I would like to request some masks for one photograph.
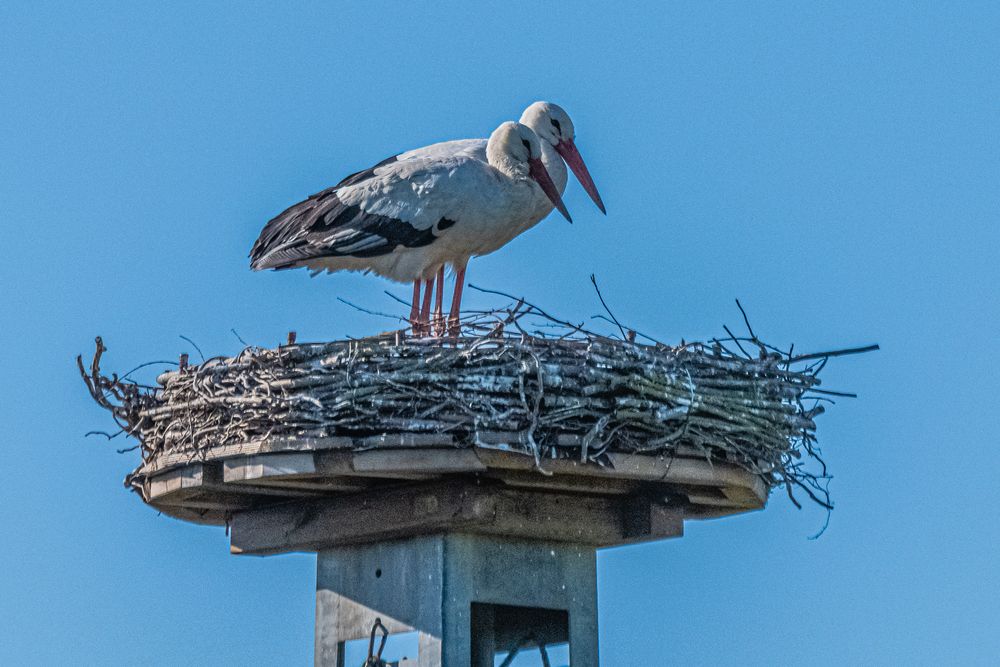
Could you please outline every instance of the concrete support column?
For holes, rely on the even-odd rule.
[[[391,633],[420,632],[418,667],[492,667],[494,652],[509,650],[529,634],[546,644],[568,642],[573,667],[598,667],[596,576],[596,551],[590,546],[463,533],[448,533],[326,549],[318,551],[315,665],[340,667],[343,642],[368,637],[375,618],[380,617]]]

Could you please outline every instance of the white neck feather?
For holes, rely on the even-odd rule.
[[[496,141],[495,142],[492,137],[487,146],[487,161],[492,166],[509,177],[514,179],[527,178],[529,170],[528,165],[523,162],[515,160],[508,154],[502,142]]]
[[[529,174],[529,166],[524,160],[515,158],[514,145],[519,151],[523,140],[519,133],[517,124],[512,122],[504,122],[490,136],[486,149],[487,160],[489,164],[512,179],[520,179],[527,178]]]

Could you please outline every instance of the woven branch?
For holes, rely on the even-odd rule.
[[[519,434],[512,446],[532,455],[541,471],[547,459],[571,458],[609,466],[608,452],[655,453],[699,452],[710,461],[732,462],[761,477],[770,488],[784,485],[796,506],[795,490],[803,490],[811,499],[829,509],[828,475],[816,444],[814,418],[824,411],[818,400],[806,407],[820,382],[816,374],[827,358],[845,351],[793,357],[752,338],[728,340],[758,355],[733,353],[724,340],[675,346],[637,344],[632,330],[620,341],[550,317],[539,309],[520,301],[505,310],[475,313],[464,320],[462,338],[415,338],[402,331],[365,339],[309,344],[291,344],[273,349],[249,347],[233,358],[216,358],[160,375],[158,387],[145,387],[116,376],[102,377],[99,366],[104,347],[100,340],[89,372],[78,358],[79,369],[94,399],[111,412],[124,432],[140,441],[143,463],[126,482],[137,489],[159,456],[188,452],[193,459],[210,449],[272,438],[372,437],[387,434],[448,434],[461,446],[475,446],[482,431]]]

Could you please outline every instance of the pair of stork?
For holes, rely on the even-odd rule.
[[[255,270],[307,267],[315,273],[348,270],[371,272],[398,282],[414,283],[410,319],[415,334],[431,334],[431,301],[437,283],[433,316],[436,332],[458,334],[462,295],[468,259],[493,252],[539,222],[555,208],[572,223],[561,196],[566,186],[568,165],[602,213],[606,210],[575,143],[575,127],[563,108],[548,102],[535,102],[524,111],[519,122],[505,121],[488,138],[447,141],[401,153],[357,173],[289,208],[268,222],[251,250],[251,267]],[[445,266],[454,269],[455,285],[447,327],[442,316]]]

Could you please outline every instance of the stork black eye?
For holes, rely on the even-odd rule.
[[[530,144],[527,140],[523,139],[522,138],[522,143],[528,152],[530,157],[531,152],[530,145]]]
[[[553,119],[550,119],[551,123],[555,128],[557,132],[561,135],[561,128],[559,123],[556,119],[552,118]]]

